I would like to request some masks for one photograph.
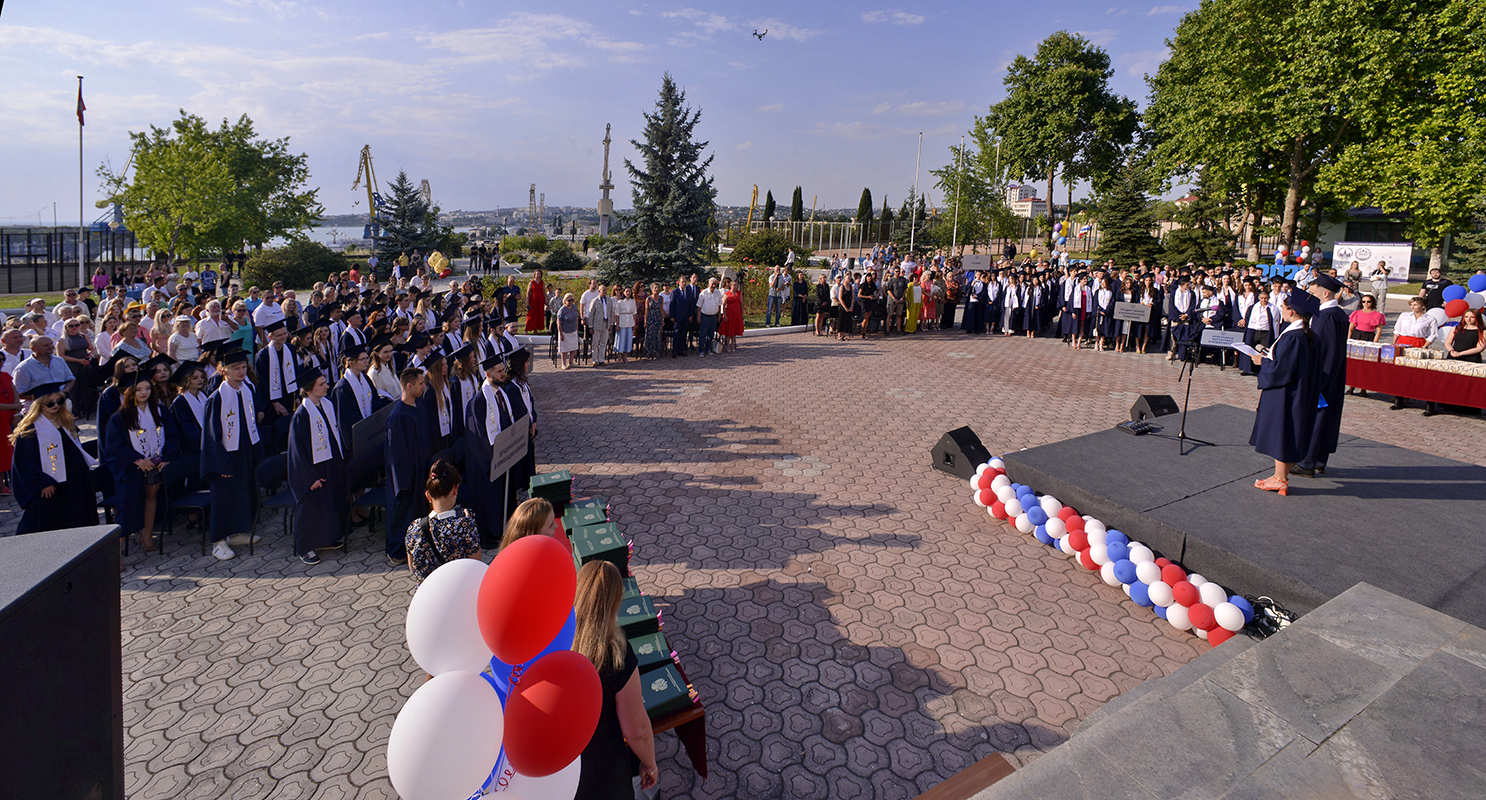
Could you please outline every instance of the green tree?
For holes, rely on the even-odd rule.
[[[766,191],[766,198],[763,209],[763,218],[766,224],[771,222],[776,210],[776,203],[772,196],[772,190]]]
[[[550,272],[573,271],[584,269],[585,261],[572,249],[569,243],[563,240],[557,240],[552,242],[543,261],[543,268]]]
[[[880,217],[881,225],[881,240],[889,240],[893,231],[894,215],[888,203],[887,197],[884,195],[882,209]]]
[[[1040,43],[1034,58],[1018,55],[1003,78],[1008,97],[990,108],[986,116],[977,118],[972,132],[983,158],[993,158],[999,139],[1001,163],[1008,173],[1020,177],[1047,177],[1047,200],[1051,204],[1059,171],[1070,185],[1077,180],[1091,180],[1098,191],[1118,164],[1122,148],[1130,142],[1137,125],[1134,101],[1111,93],[1107,84],[1113,73],[1108,54],[1079,35],[1059,30]]]
[[[669,282],[673,277],[705,265],[710,257],[705,242],[715,231],[714,215],[716,190],[707,172],[713,157],[701,158],[708,143],[692,140],[701,112],[683,107],[685,96],[666,72],[654,113],[645,113],[644,142],[630,140],[643,158],[644,170],[637,168],[626,158],[625,165],[631,177],[634,225],[612,237],[602,250],[605,280],[629,283],[635,280]]]
[[[812,253],[810,249],[794,243],[790,239],[784,232],[775,229],[754,231],[741,237],[729,257],[729,262],[738,265],[770,268],[784,264],[789,250],[793,248],[796,252],[797,264],[804,265]]]
[[[1133,265],[1142,260],[1155,261],[1161,252],[1161,243],[1152,233],[1156,223],[1151,214],[1151,203],[1147,193],[1152,181],[1150,168],[1137,154],[1128,155],[1120,174],[1099,197],[1101,211],[1099,222],[1101,241],[1094,254],[1095,261],[1113,259],[1118,267]]]
[[[1453,273],[1463,276],[1473,275],[1477,270],[1486,270],[1486,229],[1472,227],[1458,232],[1454,235],[1454,244],[1457,249],[1453,261]],[[1486,219],[1486,207],[1478,207],[1483,219]]]
[[[869,188],[864,188],[860,198],[856,217],[856,221],[864,224],[864,231],[870,229],[865,226],[870,225],[874,218],[874,209],[872,196]]]
[[[1164,258],[1171,263],[1215,264],[1232,255],[1233,234],[1223,225],[1230,215],[1220,200],[1199,189],[1187,203],[1176,203],[1172,218],[1180,226],[1166,234],[1164,241]]]
[[[804,212],[802,186],[796,186],[793,193],[790,212],[790,220],[793,222],[800,222],[804,220]]]
[[[323,281],[328,274],[348,269],[348,261],[343,255],[331,250],[323,244],[306,239],[297,239],[281,247],[266,249],[254,252],[245,263],[242,278],[243,286],[269,287],[275,281],[282,281],[286,287],[296,289],[307,289],[318,281]]]
[[[437,219],[437,210],[429,204],[403,171],[399,171],[398,175],[390,185],[386,204],[379,216],[382,223],[382,232],[376,240],[375,248],[382,265],[389,270],[397,258],[405,251],[418,250],[426,252],[437,248],[445,240],[446,232],[440,229]]]

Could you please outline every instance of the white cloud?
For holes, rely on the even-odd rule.
[[[777,103],[773,104],[761,106],[757,109],[762,112],[773,112],[782,111],[783,107],[783,103]]]
[[[1124,66],[1126,73],[1136,78],[1142,78],[1149,74],[1154,74],[1162,63],[1170,57],[1170,48],[1163,48],[1158,50],[1137,51],[1121,54],[1115,57],[1115,62]]]
[[[750,23],[754,28],[760,31],[768,31],[770,36],[803,42],[818,35],[823,32],[794,26],[774,18],[761,19]]]
[[[873,108],[872,113],[875,115],[886,113],[892,109],[892,103],[884,102],[877,105]]]
[[[736,23],[724,16],[691,8],[686,8],[681,10],[662,12],[661,17],[671,19],[678,18],[690,21],[707,33],[713,33],[732,30],[736,28]]]
[[[433,49],[449,51],[459,55],[464,63],[518,63],[525,67],[541,70],[586,64],[580,49],[566,52],[553,46],[557,42],[570,41],[591,49],[609,53],[611,60],[626,62],[636,61],[651,46],[637,42],[615,41],[587,22],[559,15],[518,13],[506,18],[489,28],[469,29],[417,35],[415,39]]]
[[[753,148],[754,144],[751,140],[737,145],[735,149],[741,151]]]
[[[935,116],[956,113],[964,109],[966,104],[962,101],[950,101],[936,102],[919,101],[900,105],[894,110],[900,114]]]
[[[1117,16],[1122,16],[1128,14],[1128,9],[1123,9],[1112,7],[1106,11],[1106,15]]]
[[[894,24],[904,26],[921,24],[926,20],[924,16],[896,10],[878,10],[862,13],[861,18],[863,22],[870,23],[892,22]]]
[[[1112,42],[1117,36],[1119,31],[1112,29],[1101,29],[1089,31],[1076,31],[1075,33],[1083,37],[1088,40],[1093,44],[1099,46],[1105,46]]]
[[[1183,7],[1175,5],[1166,5],[1153,7],[1146,13],[1146,16],[1153,16],[1174,13],[1179,13],[1183,11]]]

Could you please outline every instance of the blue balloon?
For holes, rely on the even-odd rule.
[[[571,610],[569,616],[563,627],[550,643],[536,656],[519,666],[520,672],[524,672],[543,657],[553,652],[572,649],[576,629],[575,611]],[[509,678],[518,669],[517,665],[510,665],[493,656],[490,663],[493,680],[487,677],[504,701],[506,694],[510,691]]]
[[[1153,611],[1163,620],[1167,619],[1167,608],[1157,605],[1153,605]]]
[[[1018,500],[1022,503],[1024,510],[1029,510],[1034,507],[1040,507],[1040,504],[1035,494],[1029,491],[1018,493]]]
[[[1138,605],[1144,607],[1149,607],[1155,604],[1149,599],[1148,586],[1138,581],[1130,583],[1130,598]]]
[[[1128,560],[1129,554],[1129,550],[1128,545],[1118,542],[1111,542],[1107,544],[1107,552],[1109,560],[1116,563],[1124,560]]]
[[[1034,530],[1034,535],[1037,540],[1045,545],[1053,545],[1055,541],[1046,531],[1045,525],[1039,523]]]
[[[1443,299],[1447,302],[1458,299],[1464,299],[1468,292],[1466,287],[1457,284],[1445,288],[1442,293]]]
[[[1026,509],[1026,512],[1030,521],[1037,526],[1043,526],[1048,520],[1048,516],[1044,509],[1039,505]]]
[[[1470,291],[1479,293],[1486,292],[1486,275],[1474,275],[1469,279],[1468,284]]]
[[[1131,585],[1133,590],[1133,584],[1138,583],[1136,564],[1127,559],[1123,559],[1115,561],[1114,572],[1115,576],[1122,584]]]
[[[1105,539],[1107,545],[1111,545],[1117,543],[1128,545],[1129,541],[1128,536],[1117,530],[1108,530]]]
[[[1020,493],[1024,486],[1018,483],[1013,482],[1010,485],[1014,492]]]
[[[1065,245],[1067,241],[1067,236],[1063,236],[1058,239],[1058,245]]]
[[[1246,599],[1241,596],[1233,595],[1228,598],[1228,602],[1236,606],[1243,612],[1246,624],[1253,621],[1255,612],[1253,607]]]

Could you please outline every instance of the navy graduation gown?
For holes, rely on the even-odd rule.
[[[1150,317],[1145,330],[1145,337],[1148,342],[1154,342],[1158,351],[1165,350],[1165,338],[1162,323],[1162,310],[1165,305],[1165,291],[1159,287],[1153,287],[1151,291],[1152,299]]]
[[[225,446],[221,414],[224,392],[220,389],[209,397],[204,415],[205,422],[200,467],[201,475],[211,486],[211,537],[214,542],[235,534],[250,532],[256,519],[258,507],[258,489],[255,472],[262,450],[262,445],[252,443],[246,426],[255,422],[244,419],[245,405],[237,399],[236,419],[241,421],[237,451],[228,451]],[[252,386],[245,381],[239,390],[252,392]]]
[[[528,485],[531,474],[527,471],[532,444],[528,435],[526,453],[518,463],[508,472],[506,498],[507,515],[513,512],[518,502],[518,490],[523,486]],[[519,427],[528,427],[534,420],[528,409],[520,390],[510,379],[499,387],[507,400],[513,423]]]
[[[98,452],[101,454],[106,443],[105,439],[109,421],[122,405],[122,397],[117,386],[109,385],[101,393],[98,401],[97,412],[97,424],[99,448]]]
[[[199,459],[201,452],[202,426],[198,422],[190,404],[183,392],[172,401],[170,408],[178,433],[180,456]],[[208,395],[203,399],[209,399]]]
[[[145,498],[143,475],[133,464],[144,455],[135,450],[122,416],[116,414],[111,418],[101,461],[107,465],[115,480],[118,523],[126,534],[142,530]],[[180,456],[179,438],[173,415],[161,408],[158,413],[157,423],[163,430],[164,439],[161,460],[168,463],[177,461]],[[163,493],[157,492],[156,517],[162,516],[166,508]],[[72,475],[71,464],[67,474]]]
[[[445,381],[449,392],[449,402],[450,432],[446,437],[442,432],[439,422],[436,394],[436,389],[430,380],[423,395],[417,400],[417,407],[425,416],[429,434],[432,440],[431,453],[436,454],[452,449],[462,437],[464,429],[464,411],[457,379],[453,381]]]
[[[538,416],[534,395],[529,403],[520,390],[525,387],[527,395],[532,395],[530,384],[518,385],[515,380],[509,380],[506,385],[510,390],[507,396],[512,399],[512,407],[513,413],[517,412],[518,407],[525,410],[530,418],[532,426],[538,425]],[[518,488],[529,486],[529,479],[536,474],[535,443],[535,436],[528,439],[528,448],[520,476],[515,479],[518,483]],[[521,414],[515,413],[518,418]]]
[[[295,553],[302,555],[312,550],[331,546],[341,538],[349,520],[350,510],[345,457],[340,441],[327,429],[323,434],[331,450],[331,458],[316,465],[313,459],[313,438],[316,434],[309,404],[306,400],[292,416],[290,426],[288,462],[288,484],[296,502],[293,533]],[[317,481],[324,481],[318,489],[311,488]],[[332,405],[326,397],[322,402],[326,406]]]
[[[1318,394],[1317,390],[1315,346],[1301,329],[1280,335],[1271,351],[1271,357],[1263,360],[1257,383],[1261,392],[1250,443],[1258,452],[1282,462],[1295,463],[1304,457],[1314,424]]]
[[[466,507],[474,511],[483,549],[489,549],[498,546],[503,536],[505,524],[511,510],[507,508],[509,473],[500,476],[494,481],[490,480],[490,463],[493,455],[485,429],[485,416],[488,408],[482,382],[480,391],[476,393],[467,419],[464,441],[466,470],[463,475],[468,492],[461,500]],[[513,423],[508,404],[497,409],[502,431]]]
[[[353,389],[347,377],[342,377],[333,387],[328,398],[333,401],[337,420],[342,436],[342,442],[350,447],[353,426],[365,418],[362,414]],[[374,413],[387,405],[390,401],[378,393],[367,377],[363,373],[363,378],[371,395],[370,412]]]
[[[1313,332],[1317,335],[1318,390],[1328,406],[1318,410],[1309,445],[1302,464],[1307,467],[1325,466],[1329,455],[1337,451],[1346,385],[1346,350],[1349,319],[1345,311],[1335,305],[1321,310],[1311,322]]]
[[[56,483],[43,468],[39,440],[33,431],[15,442],[11,479],[15,500],[23,511],[16,531],[16,535],[72,528],[98,525],[96,498],[91,474],[81,449],[63,432],[61,436],[67,475],[65,483]],[[42,497],[41,492],[48,486],[57,487],[50,498]]]
[[[405,536],[414,519],[427,513],[425,494],[433,443],[425,414],[418,409],[399,400],[388,418],[388,437],[386,449],[388,512],[386,552],[390,558],[405,559]]]
[[[283,347],[280,383],[281,396],[278,401],[271,400],[269,354],[273,348],[272,344],[265,345],[256,355],[254,361],[256,381],[254,401],[257,411],[264,416],[259,424],[260,434],[260,443],[269,454],[282,452],[286,439],[296,393],[286,388],[290,378],[295,377],[289,370],[297,371],[301,362],[299,355],[293,346],[286,343]],[[273,405],[277,401],[288,413],[280,415]]]
[[[1277,329],[1281,329],[1284,324],[1279,314],[1275,313],[1267,302],[1261,306],[1256,299],[1247,309],[1244,316],[1244,342],[1251,347],[1258,345],[1267,345],[1272,341]],[[1237,364],[1243,374],[1253,374],[1255,371],[1252,359],[1246,354],[1238,353]],[[1255,329],[1252,325],[1252,320],[1267,316],[1268,329],[1263,330]]]

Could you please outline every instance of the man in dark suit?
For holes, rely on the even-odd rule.
[[[1311,328],[1317,339],[1318,389],[1324,406],[1318,410],[1305,458],[1291,469],[1292,474],[1314,476],[1325,472],[1328,456],[1337,450],[1346,383],[1346,350],[1349,316],[1339,306],[1336,296],[1342,286],[1341,282],[1330,274],[1320,272],[1307,291],[1320,300],[1320,311],[1311,319]]]

